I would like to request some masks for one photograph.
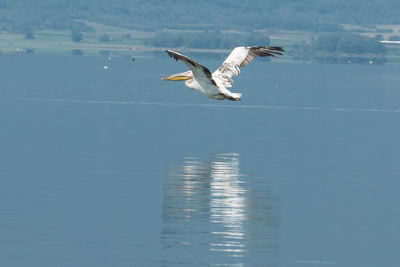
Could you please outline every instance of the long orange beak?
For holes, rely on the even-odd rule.
[[[186,73],[176,73],[178,74],[173,74],[167,77],[163,78],[162,79],[162,80],[175,81],[181,81],[190,79],[192,78],[186,75],[184,74]]]

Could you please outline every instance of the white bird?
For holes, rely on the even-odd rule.
[[[230,100],[237,101],[241,99],[241,93],[233,93],[226,88],[231,88],[233,83],[232,76],[237,76],[240,72],[240,67],[244,67],[250,63],[254,59],[258,56],[263,57],[281,55],[284,50],[280,47],[256,46],[250,46],[246,47],[236,47],[217,70],[211,73],[210,70],[187,56],[171,50],[165,50],[173,59],[182,61],[191,69],[185,72],[174,74],[164,78],[161,80],[177,81],[181,81],[185,80],[185,85],[190,88],[195,90],[210,98],[221,100],[227,99]]]

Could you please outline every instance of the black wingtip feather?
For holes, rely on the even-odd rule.
[[[286,51],[281,47],[276,47],[278,46],[274,47],[269,47],[270,50],[274,50],[284,52]]]
[[[169,56],[177,61],[178,61],[179,58],[177,57],[175,53],[171,50],[165,50],[165,51]]]
[[[253,46],[255,47],[250,47],[250,51],[256,55],[262,57],[268,57],[266,56],[276,57],[276,55],[282,55],[285,50],[281,47],[276,46],[272,47],[264,46]]]

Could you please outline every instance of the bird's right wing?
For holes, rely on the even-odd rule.
[[[284,50],[280,47],[256,46],[250,46],[246,47],[236,47],[225,60],[222,64],[212,75],[213,79],[219,81],[225,87],[232,87],[233,80],[230,78],[239,74],[240,72],[240,67],[244,67],[257,57],[265,57],[270,56],[274,57],[277,55],[281,55]]]

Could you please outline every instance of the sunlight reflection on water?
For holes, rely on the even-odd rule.
[[[190,264],[201,265],[226,266],[241,266],[248,263],[267,264],[273,266],[277,265],[277,256],[279,245],[279,221],[278,200],[270,189],[264,185],[260,185],[248,176],[241,174],[239,164],[239,153],[234,153],[214,155],[209,161],[201,161],[195,158],[186,157],[183,166],[172,168],[164,189],[164,198],[162,220],[162,247],[164,251],[164,259],[163,263],[165,266]]]

